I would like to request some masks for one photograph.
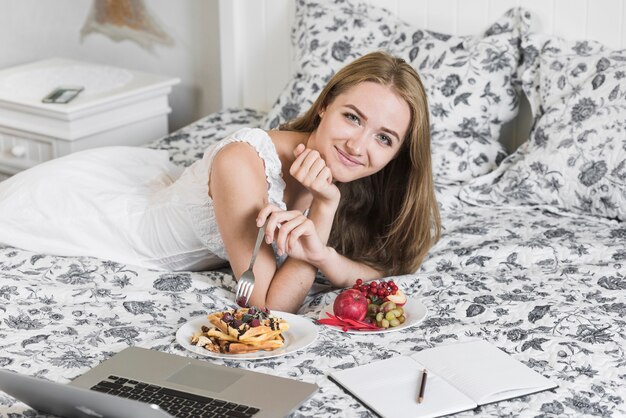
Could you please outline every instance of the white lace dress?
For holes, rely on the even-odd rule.
[[[79,152],[38,165],[0,183],[0,242],[39,253],[74,256],[92,256],[124,263],[162,270],[206,270],[225,264],[227,257],[217,225],[212,201],[209,196],[208,179],[214,156],[227,144],[238,141],[251,144],[265,164],[269,202],[284,209],[283,195],[285,186],[281,173],[281,163],[270,137],[261,129],[243,128],[207,149],[202,159],[183,170],[169,161],[167,152],[135,147],[106,147]],[[237,175],[237,169],[233,166],[233,175]]]

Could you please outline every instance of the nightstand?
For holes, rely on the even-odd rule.
[[[0,70],[0,179],[48,160],[76,151],[94,147],[117,145],[140,145],[168,134],[167,116],[171,110],[168,103],[168,97],[173,85],[179,83],[180,79],[114,67],[58,58],[54,58],[16,67]],[[43,103],[42,99],[58,86],[81,86],[85,89],[73,100],[66,104]]]

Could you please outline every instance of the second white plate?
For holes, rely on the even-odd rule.
[[[348,330],[344,332],[357,334],[369,334],[393,332],[412,327],[420,323],[427,315],[427,310],[426,306],[416,299],[412,298],[407,298],[407,301],[403,307],[406,319],[404,323],[396,327],[377,330],[363,330],[365,331],[357,330]],[[328,318],[326,312],[333,314],[333,308],[334,298],[329,304],[322,309],[317,319]],[[328,326],[331,328],[343,332],[340,326]]]

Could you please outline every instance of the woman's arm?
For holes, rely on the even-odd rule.
[[[255,150],[249,145],[244,143],[233,143],[224,147],[215,157],[209,178],[209,189],[214,205],[217,224],[235,277],[240,277],[249,265],[258,229],[256,222],[257,216],[263,207],[267,205],[267,183],[263,161],[259,157]],[[253,269],[255,276],[255,286],[249,304],[257,306],[267,306],[272,309],[294,312],[300,307],[315,277],[316,268],[301,260],[288,260],[278,271],[273,250],[269,243],[264,243],[261,247]]]
[[[353,285],[359,277],[365,281],[377,279],[383,277],[383,273],[366,264],[352,260],[340,254],[334,249],[326,245],[328,238],[328,234],[325,229],[319,230],[318,225],[326,226],[327,216],[321,211],[317,211],[315,205],[312,206],[308,217],[297,211],[283,211],[273,205],[267,205],[259,214],[256,225],[262,225],[269,217],[266,229],[266,242],[275,241],[279,254],[285,254],[289,256],[283,267],[297,260],[303,261],[321,271],[335,287],[347,287]]]
[[[326,256],[322,259],[316,262],[315,265],[335,287],[349,287],[355,284],[357,279],[361,278],[364,282],[381,278],[385,275],[376,269],[366,264],[352,260],[340,254],[331,247],[326,247]]]
[[[279,254],[289,254],[288,258],[284,265],[288,265],[294,260],[304,261],[322,271],[332,284],[339,287],[346,287],[355,283],[356,279],[371,280],[382,277],[381,272],[365,264],[351,260],[341,255],[327,245],[340,196],[339,190],[332,182],[332,174],[319,154],[300,145],[294,151],[296,159],[290,169],[290,174],[312,193],[313,200],[307,217],[296,211],[283,211],[271,205],[264,208],[257,217],[257,225],[263,225],[266,219],[269,218],[266,230],[266,243],[275,239]]]

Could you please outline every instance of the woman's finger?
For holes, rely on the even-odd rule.
[[[257,215],[256,222],[257,227],[260,227],[264,225],[268,217],[274,212],[282,211],[282,209],[274,205],[270,204],[267,205],[261,209]]]
[[[280,214],[286,211],[274,205],[269,204],[264,207],[257,215],[256,224],[258,228],[265,226],[265,239],[266,243],[270,244],[273,240],[274,232],[279,222],[280,222],[275,214]]]
[[[293,155],[297,157],[306,149],[306,145],[302,143],[299,143],[295,148],[293,152],[295,154]]]
[[[266,227],[265,232],[265,238],[267,243],[271,243],[282,229],[284,224],[297,217],[302,216],[302,212],[296,210],[288,211],[281,210],[272,212],[268,218]],[[276,237],[276,242],[278,239]]]
[[[295,248],[299,240],[303,235],[307,235],[314,231],[314,227],[312,222],[310,219],[306,219],[301,223],[293,228],[289,234],[288,239],[286,245],[286,250],[288,254]]]
[[[282,223],[275,240],[278,250],[280,255],[287,252],[287,241],[292,231],[308,219],[303,215],[301,214],[298,216],[293,218],[286,221]]]
[[[289,171],[291,175],[295,177],[295,176],[299,171],[309,155],[311,153],[311,149],[305,148],[296,158],[290,167]]]
[[[303,171],[294,176],[303,186],[310,190],[313,183],[316,181],[317,177],[326,165],[322,159],[316,159],[309,168],[308,166],[306,170],[307,171]]]
[[[332,173],[330,169],[326,166],[324,166],[317,175],[313,182],[311,184],[311,188],[314,190],[320,190],[325,187],[332,183]]]
[[[292,165],[292,170],[290,170],[290,174],[295,178],[302,183],[310,172],[311,168],[315,163],[321,159],[320,154],[316,151],[310,150],[306,150],[302,155],[301,153],[302,160],[297,162],[297,164]]]
[[[290,169],[290,174],[297,180],[306,187],[310,188],[324,168],[327,167],[325,161],[317,151],[311,151],[306,153],[306,157],[301,161],[295,162]]]

